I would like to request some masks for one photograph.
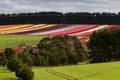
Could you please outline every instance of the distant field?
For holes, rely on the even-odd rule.
[[[109,63],[105,63],[93,64],[77,65],[66,66],[54,67],[46,67],[42,68],[38,67],[34,67],[33,69],[35,76],[34,80],[120,80],[120,62],[111,62]],[[0,80],[17,80],[17,77],[16,79],[15,74],[6,70],[2,67],[0,67]]]
[[[18,47],[19,44],[25,43],[27,45],[33,45],[38,43],[43,37],[44,36],[35,36],[21,35],[0,35],[0,49],[5,49],[7,47],[12,47],[10,48]]]

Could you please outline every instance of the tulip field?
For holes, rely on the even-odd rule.
[[[0,52],[2,52],[1,48],[2,49],[3,49],[7,47],[15,48],[18,47],[19,44],[24,43],[27,45],[35,45],[39,42],[42,37],[43,39],[43,36],[56,36],[67,35],[76,36],[80,39],[82,43],[85,43],[89,41],[89,36],[93,33],[91,32],[101,30],[106,28],[110,30],[112,29],[116,29],[120,27],[120,25],[99,25],[95,24],[93,25],[81,24],[83,25],[75,24],[22,24],[16,25],[17,24],[13,25],[0,25]]]
[[[32,71],[33,70],[35,75],[34,77],[34,80],[120,80],[120,62],[108,62],[110,63],[106,63],[90,64],[84,64],[64,66],[54,67],[33,67]],[[0,67],[0,80],[19,80],[15,77],[15,73],[13,72],[8,71],[6,68],[7,67]]]
[[[40,35],[45,36],[51,36],[66,35],[72,35],[76,36],[80,38],[82,42],[84,42],[88,41],[89,37],[92,33],[94,31],[95,31],[107,28],[108,29],[110,30],[115,28],[119,28],[120,26],[120,25],[96,25],[98,24],[94,25],[89,25],[85,24],[87,25],[82,24],[84,25],[75,24],[77,25],[73,24],[24,24],[20,25],[1,25],[0,28],[0,34],[3,34],[1,35],[5,34],[20,35],[33,35],[42,36]]]

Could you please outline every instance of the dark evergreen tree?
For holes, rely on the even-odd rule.
[[[90,55],[89,57],[91,62],[95,63],[98,62],[104,62],[115,61],[119,61],[120,59],[120,41],[119,43],[120,38],[119,37],[120,33],[120,29],[111,31],[108,31],[106,28],[105,30],[97,32],[93,32],[92,36],[90,38],[90,42],[89,40],[88,46],[90,50],[89,55]]]
[[[44,24],[42,23],[47,24],[45,23],[50,24],[48,23],[54,24],[52,23],[57,24],[61,24],[59,23],[68,24],[120,24],[119,19],[120,21],[120,13],[116,14],[117,13],[104,13],[106,12],[100,13],[95,13],[81,12],[77,12],[73,13],[73,12],[68,13],[54,12],[38,12],[34,13],[26,13],[10,14],[0,14],[0,23],[1,25],[6,24],[4,25],[9,24],[31,24],[29,23],[34,24]]]

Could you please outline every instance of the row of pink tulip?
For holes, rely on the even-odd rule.
[[[54,32],[48,34],[50,35],[65,35],[73,33],[81,32],[87,30],[97,27],[99,26],[97,25],[78,25],[80,26],[76,26],[67,30],[65,30]]]

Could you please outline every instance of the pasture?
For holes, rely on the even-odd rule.
[[[27,45],[34,45],[38,43],[43,37],[44,36],[37,36],[23,35],[0,35],[0,49],[4,49],[9,47],[10,48],[18,47],[18,45],[23,44],[23,43]]]
[[[103,63],[91,64],[75,65],[64,66],[54,67],[33,67],[34,75],[35,73],[34,80],[120,80],[120,62],[110,62],[108,63]],[[0,80],[17,80],[17,78],[16,78],[14,73],[13,72],[9,72],[9,71],[2,67],[0,67]]]

